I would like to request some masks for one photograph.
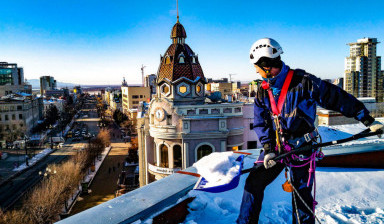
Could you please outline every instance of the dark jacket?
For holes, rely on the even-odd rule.
[[[315,127],[314,123],[316,118],[316,104],[326,109],[337,111],[348,117],[353,117],[366,125],[371,124],[374,120],[369,114],[369,112],[362,103],[342,89],[334,85],[304,71],[305,70],[296,69],[292,78],[282,110],[281,115],[281,125],[284,131],[284,135],[287,140],[301,137],[305,134],[314,131]],[[274,147],[276,141],[275,132],[275,126],[271,114],[271,108],[267,90],[264,89],[259,86],[255,99],[254,110],[254,129],[258,137],[260,142],[263,146],[268,145],[272,147],[263,147],[268,150]],[[274,98],[277,104],[279,94]],[[271,83],[272,88],[275,84]]]

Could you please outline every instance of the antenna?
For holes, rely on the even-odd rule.
[[[144,87],[145,86],[144,83],[144,68],[147,66],[142,65],[141,69],[142,75],[142,86]]]
[[[177,4],[177,22],[179,22],[179,17],[178,4],[178,0],[176,0]]]

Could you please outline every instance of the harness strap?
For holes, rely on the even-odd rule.
[[[285,101],[289,86],[291,82],[293,75],[294,71],[293,70],[289,70],[289,71],[283,85],[279,98],[277,105],[276,104],[272,91],[269,84],[265,81],[263,81],[262,86],[262,88],[267,90],[268,91],[269,99],[271,104],[271,108],[274,115],[279,116],[283,107]]]

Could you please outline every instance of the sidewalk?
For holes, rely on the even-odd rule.
[[[124,159],[126,158],[129,144],[119,142],[111,144],[112,148],[110,152],[103,162],[92,183],[89,187],[91,190],[90,194],[78,198],[78,200],[71,210],[71,215],[73,215],[80,212],[112,199],[115,197],[115,192],[117,189],[117,183],[118,177],[123,167]]]

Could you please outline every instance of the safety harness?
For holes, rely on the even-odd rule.
[[[291,192],[295,203],[297,216],[298,212],[296,204],[295,194],[301,199],[303,203],[312,213],[316,219],[315,212],[315,207],[317,203],[315,199],[316,195],[316,182],[315,178],[316,160],[325,157],[321,150],[316,150],[308,157],[304,158],[304,157],[293,154],[289,157],[283,158],[280,162],[286,165],[285,173],[286,181],[283,185],[284,191]],[[284,82],[277,104],[277,106],[269,83],[265,81],[262,82],[262,88],[267,90],[272,111],[271,115],[273,118],[276,129],[276,150],[279,154],[288,152],[294,149],[292,147],[284,138],[283,135],[283,131],[282,127],[280,123],[282,109],[285,101],[289,86],[291,82],[293,76],[294,70],[289,70]],[[287,171],[294,167],[303,167],[309,164],[310,165],[309,172],[309,176],[307,184],[308,188],[310,185],[312,176],[313,176],[314,190],[313,204],[312,209],[306,204],[297,191],[291,182],[290,174],[287,177]],[[313,131],[313,132],[305,134],[302,138],[294,139],[294,142],[299,146],[307,141],[308,143],[317,138],[317,131]],[[304,163],[300,165],[293,165],[291,161],[300,161]],[[300,220],[298,216],[298,221]]]

